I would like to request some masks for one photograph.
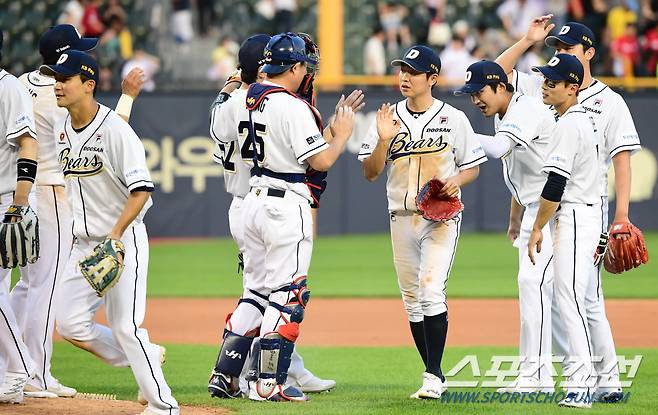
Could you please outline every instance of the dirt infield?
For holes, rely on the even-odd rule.
[[[55,399],[45,399],[25,398],[24,403],[20,405],[4,404],[0,405],[0,414],[23,415],[40,415],[44,414],[53,415],[130,415],[140,414],[145,407],[136,402],[113,400],[94,400],[74,398],[70,399],[65,398]],[[229,410],[217,407],[211,408],[195,406],[187,406],[183,405],[181,408],[181,413],[187,415],[213,415],[230,413]]]
[[[298,344],[310,346],[394,346],[413,345],[401,300],[397,299],[314,299],[309,304]],[[225,316],[235,307],[236,301],[224,299],[159,299],[148,299],[145,325],[153,342],[218,345]],[[447,346],[472,346],[476,345],[509,346],[518,346],[519,311],[518,301],[509,299],[455,299],[449,301],[450,322]],[[611,323],[616,345],[620,347],[658,347],[658,331],[650,330],[658,319],[658,300],[606,300],[607,313]]]

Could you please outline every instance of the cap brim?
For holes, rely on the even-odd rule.
[[[88,51],[93,49],[97,46],[99,39],[97,38],[81,38],[74,49],[81,51]]]
[[[425,68],[420,68],[412,62],[402,59],[396,59],[391,62],[392,67],[393,66],[400,66],[404,64],[409,66],[413,69],[418,72],[426,73],[430,71]]]
[[[79,71],[72,70],[65,67],[61,65],[41,65],[39,69],[40,73],[47,76],[54,76],[58,74],[65,76],[72,76],[76,75],[80,73]]]
[[[557,72],[554,68],[547,66],[535,66],[537,67],[532,67],[532,71],[536,72],[540,72],[546,79],[553,81],[564,81],[569,79]]]
[[[579,42],[565,36],[548,36],[545,40],[545,44],[550,47],[556,47],[557,43],[559,42],[568,45],[573,46],[579,43]]]
[[[292,65],[278,65],[266,64],[262,66],[261,72],[268,74],[279,74],[284,72],[292,67]]]
[[[453,92],[454,95],[459,96],[457,95],[472,94],[478,92],[484,88],[487,84],[473,83],[468,83]]]

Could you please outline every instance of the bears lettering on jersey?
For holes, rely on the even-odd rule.
[[[389,159],[394,160],[403,157],[413,155],[439,153],[445,151],[448,146],[442,135],[435,138],[428,137],[417,140],[412,139],[408,132],[402,131],[397,134],[393,139],[391,143]]]
[[[63,171],[65,178],[93,176],[103,171],[104,165],[102,161],[97,154],[89,155],[91,156],[81,155],[77,157],[69,157],[71,152],[70,148],[64,148],[59,154],[59,161]],[[103,148],[89,147],[83,147],[83,151],[96,152],[102,152]]]

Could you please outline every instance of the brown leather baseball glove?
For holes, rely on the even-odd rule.
[[[648,262],[649,257],[642,231],[630,223],[616,223],[612,224],[609,234],[608,246],[604,258],[604,265],[606,270],[613,274],[619,274]],[[624,234],[628,237],[623,239]]]
[[[443,181],[436,179],[431,179],[421,188],[416,198],[416,203],[424,218],[433,221],[444,221],[452,219],[460,213],[464,209],[464,205],[458,197],[451,197],[441,194],[441,190],[444,186]]]

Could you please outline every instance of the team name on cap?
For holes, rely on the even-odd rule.
[[[590,45],[594,44],[593,43],[591,39],[586,35],[582,35],[581,40],[582,40],[589,44]]]
[[[66,50],[70,48],[72,46],[68,45],[66,45],[56,49],[57,54],[58,53]]]
[[[579,82],[580,80],[578,75],[572,72],[569,73],[569,77],[570,77],[576,81]]]
[[[437,72],[439,71],[438,67],[435,64],[431,63],[430,66],[431,69]]]
[[[81,70],[87,72],[93,76],[95,75],[95,71],[91,68],[86,65],[82,64],[81,66]]]
[[[500,76],[497,74],[486,74],[485,77],[488,80],[500,80]]]

